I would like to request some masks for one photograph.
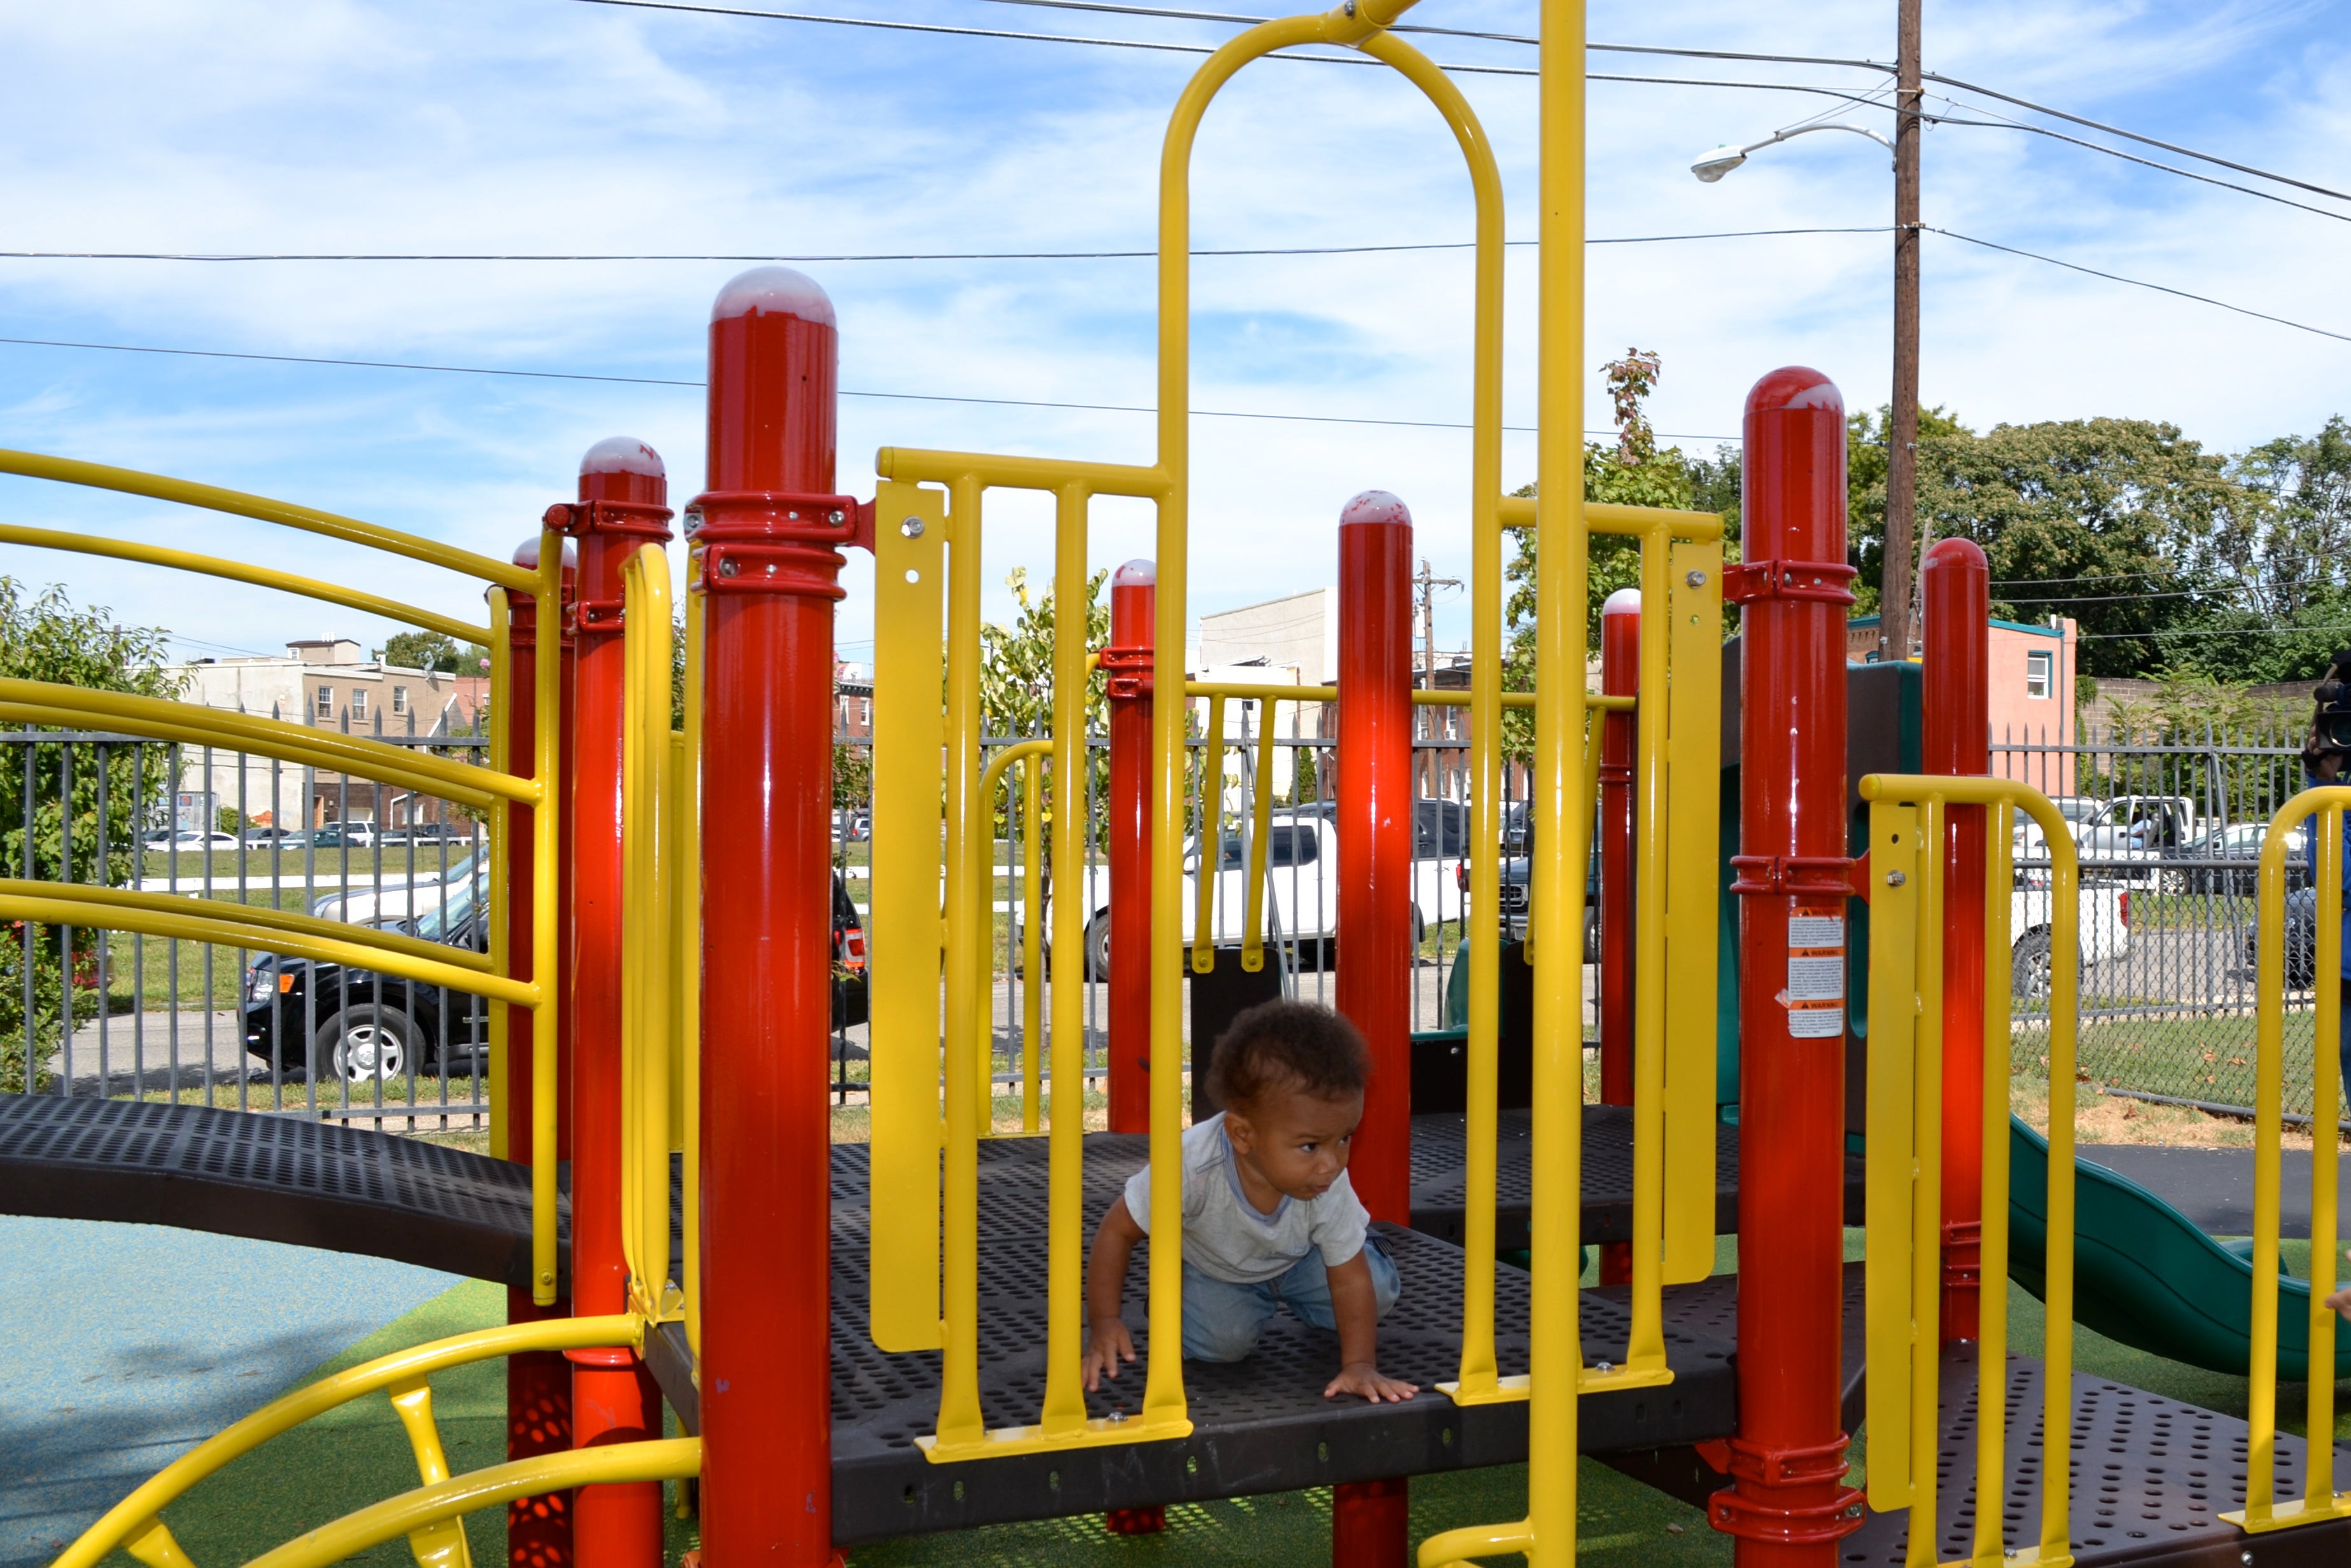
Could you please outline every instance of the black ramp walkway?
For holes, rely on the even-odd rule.
[[[929,1463],[914,1442],[936,1425],[938,1354],[885,1354],[867,1338],[865,1146],[842,1145],[834,1149],[833,1285],[834,1530],[843,1543],[893,1535],[1518,1461],[1526,1456],[1526,1405],[1458,1407],[1432,1386],[1458,1372],[1461,1255],[1452,1244],[1389,1225],[1376,1228],[1403,1278],[1403,1296],[1380,1332],[1383,1370],[1423,1385],[1423,1395],[1404,1406],[1323,1400],[1320,1391],[1337,1369],[1335,1336],[1279,1313],[1249,1359],[1229,1365],[1186,1364],[1186,1387],[1196,1432],[1186,1440],[943,1464]],[[983,1416],[992,1427],[1034,1421],[1045,1389],[1047,1140],[1023,1137],[981,1143],[980,1375]],[[1735,1421],[1729,1279],[1670,1291],[1667,1328],[1673,1385],[1595,1395],[1581,1402],[1582,1446],[1588,1450],[1666,1448],[1727,1434]],[[1144,1139],[1088,1138],[1086,1234],[1143,1160]],[[1527,1276],[1502,1266],[1498,1285],[1499,1361],[1505,1375],[1526,1370]],[[1583,1293],[1583,1353],[1593,1362],[1621,1359],[1628,1323],[1623,1291]],[[1142,1362],[1088,1402],[1093,1416],[1136,1412],[1143,1395]],[[1144,1266],[1129,1270],[1125,1318],[1145,1351]]]
[[[530,1197],[528,1167],[436,1145],[291,1116],[134,1101],[0,1094],[0,1211],[31,1216],[162,1225],[394,1260],[528,1289],[530,1282]],[[558,1214],[568,1233],[568,1204]]]

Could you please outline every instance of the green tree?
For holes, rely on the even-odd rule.
[[[20,751],[0,773],[0,845],[10,876],[120,885],[136,873],[138,834],[152,822],[140,821],[139,806],[167,809],[175,782],[166,746],[112,748],[101,771],[90,747],[33,743],[29,761]],[[160,630],[121,627],[105,608],[75,609],[56,586],[32,596],[16,578],[0,576],[0,676],[158,697],[177,696],[180,684],[164,667],[165,636]],[[28,962],[33,980],[32,1032],[37,1041],[57,1040],[68,1015],[67,963],[58,929],[19,927],[0,939],[0,1092],[39,1088],[46,1075],[26,1053],[26,975]],[[73,1022],[94,1016],[100,998],[79,984],[70,989]],[[86,968],[105,935],[77,930],[73,949],[77,967]]]
[[[1855,615],[1877,613],[1881,601],[1888,453],[1890,445],[1891,409],[1886,403],[1875,412],[1855,411],[1847,415],[1848,559],[1856,569]],[[1922,454],[1934,443],[1972,438],[1972,433],[1953,414],[1939,405],[1919,410],[1918,426]],[[1916,570],[1915,557],[1905,570]]]
[[[980,627],[982,732],[994,737],[1027,737],[1050,732],[1054,644],[1057,614],[1054,591],[1032,592],[1025,569],[1015,569],[1006,579],[1019,609],[1011,627],[987,622]],[[1108,643],[1111,617],[1105,591],[1109,572],[1093,572],[1085,586],[1086,646],[1097,650]],[[1084,732],[1100,733],[1108,728],[1107,678],[1099,669],[1087,681]],[[1006,808],[1019,799],[1018,778],[1010,774],[993,806],[997,833],[1006,831]],[[1094,799],[1106,799],[1108,781],[1106,755],[1089,749]],[[1048,835],[1057,808],[1049,776],[1040,804]],[[1042,844],[1043,885],[1050,890],[1052,874],[1050,836]],[[1071,808],[1082,811],[1082,801]]]
[[[461,644],[441,632],[419,630],[392,633],[376,654],[384,664],[429,672],[477,675],[486,673],[488,650],[476,643]]]

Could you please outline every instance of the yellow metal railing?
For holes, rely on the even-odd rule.
[[[255,1561],[288,1568],[319,1568],[378,1543],[406,1534],[421,1568],[463,1568],[469,1560],[458,1515],[492,1503],[601,1481],[673,1478],[699,1471],[699,1442],[625,1444],[542,1457],[452,1479],[433,1413],[428,1378],[442,1371],[517,1354],[627,1345],[642,1351],[643,1322],[632,1314],[555,1319],[489,1328],[394,1353],[287,1394],[202,1443],[133,1490],[67,1548],[50,1568],[93,1568],[119,1546],[150,1568],[193,1568],[193,1563],[161,1518],[161,1510],[223,1467],[301,1423],[376,1391],[388,1392],[412,1445],[424,1486],[317,1530]],[[620,1467],[580,1463],[592,1455],[620,1459]]]
[[[999,749],[984,768],[978,800],[982,810],[988,813],[1006,772],[1016,763],[1022,765],[1021,821],[1024,853],[1022,882],[1012,898],[1025,966],[1023,1054],[1023,1133],[1034,1134],[1039,1129],[1041,1065],[1038,1047],[1043,1038],[1040,1017],[1042,894],[1040,844],[1042,812],[1040,763],[1053,755],[1056,744],[1050,739],[1029,739]],[[980,1047],[975,1051],[976,1091],[981,1109],[977,1135],[991,1135],[993,1128],[993,1052],[990,1040],[992,975],[973,998],[980,1014],[976,1030]],[[993,892],[983,891],[978,927],[992,934]],[[1008,804],[1008,821],[1015,810]]]
[[[479,625],[375,594],[270,569],[163,547],[1,525],[0,542],[65,550],[184,570],[310,597],[487,645],[491,653],[490,767],[482,768],[305,725],[133,695],[13,680],[0,681],[0,716],[28,725],[69,727],[91,722],[146,737],[243,752],[395,785],[484,810],[489,829],[486,865],[488,962],[446,948],[430,956],[345,926],[328,936],[297,917],[212,901],[173,911],[107,896],[112,890],[21,883],[7,896],[19,919],[86,921],[101,907],[110,927],[360,965],[387,974],[432,982],[488,998],[492,1151],[507,1153],[502,1108],[514,1069],[507,1058],[510,1006],[533,1008],[532,1291],[538,1304],[552,1304],[557,1288],[557,1009],[553,1006],[561,799],[548,784],[559,768],[561,662],[551,655],[536,660],[535,719],[528,777],[517,777],[510,733],[509,594],[529,595],[550,649],[561,618],[561,538],[542,529],[536,567],[526,567],[323,510],[191,481],[46,455],[0,449],[0,473],[136,495],[288,527],[464,574],[487,584],[488,624]],[[509,806],[532,808],[534,915],[528,982],[516,979],[507,918]]]
[[[670,1176],[679,974],[674,924],[683,845],[674,803],[676,789],[672,724],[672,632],[670,576],[664,550],[648,543],[627,557],[622,569],[623,612],[622,1093],[622,1228],[633,1310],[651,1320],[683,1316],[683,1294],[670,1283]]]
[[[2057,1435],[2071,1433],[2074,1205],[2074,1088],[2079,955],[2079,856],[2064,820],[2047,798],[2022,783],[1984,778],[1867,775],[1858,788],[1871,806],[1869,1015],[1865,1189],[1868,1502],[1875,1511],[1909,1510],[1908,1563],[1917,1568],[1936,1563],[1939,1406],[1945,851],[1949,806],[1983,806],[1987,819],[1980,1272],[1987,1292],[1976,1348],[1978,1412],[2006,1408],[2007,1313],[1998,1286],[2008,1279],[2011,1039],[2011,911],[2016,811],[2022,810],[2042,829],[2052,855],[2052,979],[2048,1051],[2049,1098],[2041,1516],[2038,1545],[2012,1554],[2004,1546],[2005,1509],[1978,1505],[1970,1562],[1984,1568],[2029,1561],[2048,1568],[2069,1563],[2070,1444]],[[1996,1416],[1976,1421],[1978,1497],[2007,1488],[2005,1421]]]
[[[1263,971],[1268,849],[1270,828],[1275,730],[1274,707],[1279,701],[1333,703],[1337,695],[1336,686],[1188,682],[1184,685],[1186,699],[1207,698],[1210,704],[1203,753],[1202,823],[1190,964],[1195,973],[1213,973],[1217,941],[1214,891],[1222,871],[1223,704],[1228,699],[1260,702],[1262,716],[1258,734],[1241,934],[1241,966],[1249,973]]]
[[[2249,1450],[2245,1508],[2220,1516],[2256,1534],[2351,1514],[2351,1494],[2335,1493],[2329,1436],[2334,1433],[2336,1313],[2324,1303],[2337,1286],[2339,1138],[2332,1134],[2343,1086],[2336,1049],[2342,1019],[2344,844],[2343,812],[2351,809],[2351,786],[2307,788],[2284,803],[2272,818],[2258,865],[2255,1198],[2249,1366]],[[2306,1408],[2308,1446],[2303,1497],[2281,1503],[2275,1498],[2282,1116],[2283,1084],[2287,855],[2292,830],[2308,821],[2315,841],[2313,992],[2313,1149]]]

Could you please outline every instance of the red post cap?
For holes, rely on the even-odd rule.
[[[1374,524],[1411,526],[1412,519],[1408,507],[1398,497],[1383,490],[1366,490],[1353,497],[1343,509],[1340,522],[1342,527]]]

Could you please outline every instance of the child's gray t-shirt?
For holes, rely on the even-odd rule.
[[[1343,1171],[1320,1197],[1303,1202],[1284,1195],[1270,1216],[1259,1211],[1244,1195],[1221,1113],[1187,1129],[1183,1136],[1183,1261],[1210,1277],[1239,1285],[1276,1280],[1318,1247],[1327,1267],[1344,1264],[1363,1250],[1369,1218]],[[1123,1190],[1127,1209],[1139,1228],[1149,1232],[1151,1179],[1148,1166],[1132,1176]]]

